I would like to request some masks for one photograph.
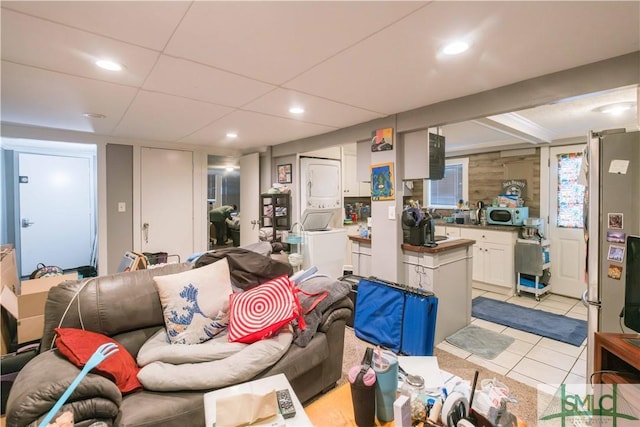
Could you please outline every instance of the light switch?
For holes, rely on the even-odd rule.
[[[389,206],[388,211],[388,219],[390,220],[394,220],[396,219],[395,210],[395,206]]]
[[[125,212],[126,210],[126,203],[124,202],[119,202],[118,205],[118,212]]]

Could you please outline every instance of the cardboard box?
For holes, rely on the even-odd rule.
[[[17,319],[17,342],[20,344],[40,339],[42,336],[44,324],[44,309],[49,289],[64,281],[77,279],[77,273],[70,273],[68,274],[37,279],[21,281],[21,292],[19,296],[8,286],[3,286],[0,296],[0,303],[13,317]],[[8,346],[8,341],[4,343]]]
[[[0,246],[0,288],[7,286],[14,292],[19,292],[19,278],[17,271],[15,251],[12,244]]]

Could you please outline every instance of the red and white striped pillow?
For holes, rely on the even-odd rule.
[[[301,329],[304,329],[304,319],[294,284],[287,276],[283,275],[243,292],[235,293],[230,296],[228,338],[230,342],[252,343],[271,336],[278,331],[285,325],[297,318]]]

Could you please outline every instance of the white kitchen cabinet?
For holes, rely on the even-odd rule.
[[[351,258],[352,256],[353,273],[360,276],[367,277],[371,275],[371,262],[372,258],[371,253],[371,242],[366,242],[352,241],[352,251]]]
[[[343,197],[370,197],[370,183],[363,182],[359,181],[357,174],[357,155],[353,153],[344,152],[342,160],[342,177]]]
[[[411,132],[403,133],[400,138],[404,148],[404,173],[403,180],[427,179],[441,179],[444,174],[445,162],[445,143],[441,128],[432,128]]]
[[[371,175],[370,171],[371,159],[371,141],[361,141],[356,144],[357,162],[357,170],[356,175],[358,182],[366,182],[369,187],[366,192],[368,193],[367,197],[371,196],[370,195],[370,187]]]
[[[458,227],[450,225],[440,224],[442,225],[436,225],[435,230],[435,235],[441,236],[454,237],[461,237],[460,231],[460,227]]]
[[[438,305],[435,338],[435,344],[441,342],[447,337],[470,323],[471,315],[471,265],[472,261],[469,244],[462,244],[441,251],[427,252],[403,249],[403,264],[404,282],[407,286],[433,292],[438,299]]]
[[[514,230],[508,230],[502,231],[459,227],[460,237],[477,241],[473,248],[473,272],[472,276],[474,281],[481,282],[497,286],[504,290],[508,289],[507,293],[513,291],[515,284],[514,248],[518,233]]]
[[[358,235],[358,224],[352,224],[350,225],[344,225],[345,230],[346,228],[347,241],[345,257],[345,264],[348,265],[353,266],[352,256],[353,248],[353,241],[347,237],[353,235]]]

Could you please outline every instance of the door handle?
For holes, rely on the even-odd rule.
[[[27,218],[23,218],[21,222],[21,227],[23,228],[27,228],[35,224],[34,223],[34,222],[29,221],[29,219]]]
[[[581,297],[582,303],[585,307],[594,306],[598,307],[599,309],[601,306],[601,301],[592,301],[587,299],[588,288],[587,290],[586,288]]]
[[[258,224],[258,220],[251,220],[252,230],[256,228],[254,227]]]
[[[148,243],[149,224],[150,223],[144,223],[143,226],[143,234],[145,242],[146,243]]]

